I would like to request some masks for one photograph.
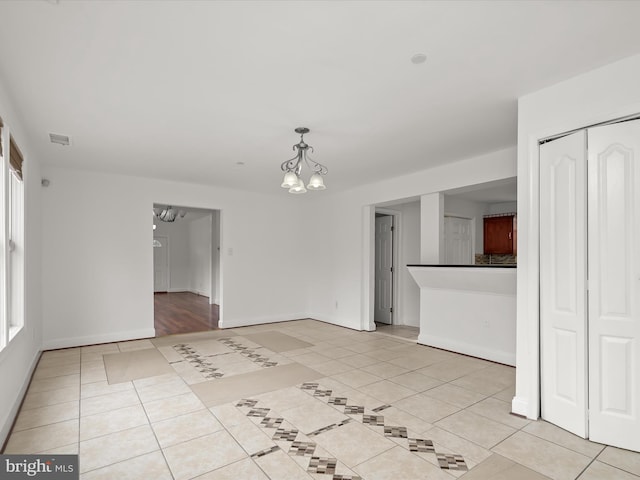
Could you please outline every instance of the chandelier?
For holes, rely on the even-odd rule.
[[[153,208],[154,215],[160,220],[164,222],[174,222],[177,217],[184,218],[186,211],[181,209],[176,209],[170,205],[166,207],[159,207]]]
[[[308,157],[308,149],[312,152],[314,148],[304,142],[303,136],[311,130],[305,127],[297,127],[295,132],[300,134],[300,143],[293,145],[293,149],[296,153],[295,157],[282,163],[281,168],[285,173],[283,182],[280,187],[289,189],[289,193],[298,194],[306,193],[309,190],[323,190],[326,188],[322,177],[328,173],[328,168]],[[303,161],[312,172],[313,172],[306,187],[300,175],[302,170]]]

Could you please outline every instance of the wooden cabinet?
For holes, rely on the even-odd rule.
[[[484,218],[484,254],[508,254],[515,255],[517,252],[517,240],[516,215],[506,215]]]

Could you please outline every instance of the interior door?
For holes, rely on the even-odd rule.
[[[541,396],[542,418],[584,438],[587,434],[587,345],[586,312],[587,304],[586,281],[587,230],[586,219],[586,132],[582,131],[540,146],[540,320]]]
[[[165,236],[154,236],[154,239],[159,241],[161,246],[153,246],[154,268],[154,292],[168,292],[169,286],[169,276],[168,253],[168,238]]]
[[[591,440],[640,452],[640,212],[640,120],[588,129],[589,143],[589,277],[590,281],[589,304],[589,419]]]
[[[444,221],[445,249],[445,263],[451,265],[465,265],[474,264],[473,258],[472,237],[472,220],[453,216],[445,216]]]
[[[386,215],[384,216],[376,216],[375,221],[375,298],[374,321],[379,323],[392,324],[393,288],[393,215]]]

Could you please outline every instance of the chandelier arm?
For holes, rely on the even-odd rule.
[[[301,156],[300,152],[296,156],[288,160],[284,161],[281,165],[281,169],[286,172],[290,171],[294,171],[299,165],[301,160]]]
[[[317,173],[324,176],[328,173],[328,168],[312,159],[305,153],[304,158],[307,165],[314,173]]]

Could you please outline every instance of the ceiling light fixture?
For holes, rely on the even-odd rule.
[[[297,153],[295,157],[282,163],[281,168],[285,173],[281,188],[289,188],[289,193],[298,194],[306,193],[309,190],[324,190],[325,188],[323,177],[328,173],[328,168],[308,157],[308,150],[313,151],[314,148],[304,142],[303,136],[311,130],[305,127],[297,127],[295,132],[300,134],[300,143],[293,145],[293,150]],[[300,177],[303,164],[303,161],[313,172],[306,187],[301,177]]]
[[[186,211],[181,209],[176,209],[170,205],[166,207],[157,207],[153,209],[154,215],[160,220],[166,222],[174,222],[178,218],[184,218],[186,214]]]

